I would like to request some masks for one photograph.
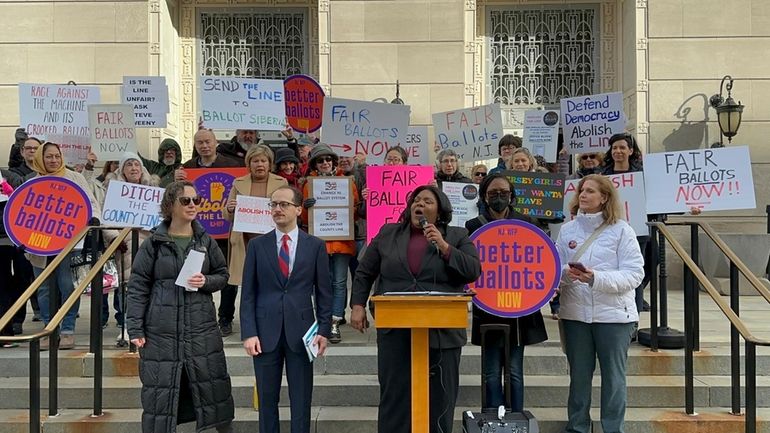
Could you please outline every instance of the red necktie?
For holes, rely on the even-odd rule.
[[[288,279],[289,275],[290,254],[288,242],[290,238],[288,234],[284,234],[281,240],[282,240],[281,248],[279,254],[279,265],[281,272],[284,277]]]

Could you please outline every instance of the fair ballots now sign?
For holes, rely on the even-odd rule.
[[[92,216],[92,208],[87,193],[71,180],[62,177],[44,176],[34,178],[24,183],[12,193],[4,210],[4,225],[7,235],[15,245],[25,247],[27,252],[40,256],[54,256],[61,252],[74,236],[87,226]]]
[[[605,152],[609,147],[609,138],[614,134],[624,132],[626,123],[626,117],[623,111],[623,98],[621,92],[614,92],[578,97],[561,99],[561,106],[562,126],[564,141],[564,147],[570,153]]]
[[[644,182],[647,192],[647,214],[685,212],[696,206],[704,211],[721,210],[756,209],[756,200],[750,155],[748,146],[731,147],[674,152],[665,152],[646,154],[644,160],[644,171],[653,175],[645,176]]]
[[[476,292],[473,302],[477,307],[488,313],[502,317],[522,317],[540,310],[554,295],[561,276],[561,264],[555,244],[544,232],[532,224],[518,220],[497,220],[484,225],[469,237],[478,251],[482,271],[480,277],[473,283],[469,284],[468,288]]]
[[[429,184],[434,178],[433,168],[429,166],[367,166],[366,171],[367,187],[369,191],[367,199],[367,243],[371,241],[379,232],[383,225],[397,222],[406,205],[409,195],[419,186]]]
[[[435,139],[441,150],[452,149],[458,154],[461,160],[468,161],[475,161],[496,158],[498,150],[498,143],[503,134],[503,128],[500,104],[487,105],[432,114],[435,135]]]

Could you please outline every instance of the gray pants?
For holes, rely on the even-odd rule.
[[[591,429],[590,409],[591,405],[592,380],[598,356],[601,372],[601,423],[604,433],[622,433],[627,399],[626,378],[626,368],[627,354],[631,336],[634,329],[634,323],[587,323],[569,320],[564,320],[564,335],[570,374],[570,385],[568,401],[568,421],[565,431],[569,433],[589,433]]]

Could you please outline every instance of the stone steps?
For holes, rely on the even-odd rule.
[[[314,378],[313,404],[321,406],[378,406],[379,387],[376,375],[321,375]],[[684,407],[684,378],[679,376],[628,376],[628,407],[667,407],[675,409]],[[565,407],[570,383],[565,376],[525,376],[525,403],[537,407]],[[104,380],[103,407],[127,409],[140,407],[140,381],[135,377],[111,377]],[[695,405],[699,407],[730,407],[730,381],[728,376],[698,376],[695,380]],[[59,381],[59,404],[61,408],[78,409],[91,407],[93,379],[87,378],[61,377]],[[28,378],[8,378],[3,380],[3,386],[0,390],[0,409],[19,409],[28,407]],[[480,405],[480,378],[476,375],[461,375],[457,407],[474,407]],[[251,408],[254,377],[250,376],[232,376],[233,396],[237,407]],[[758,391],[758,407],[770,407],[770,377],[760,376],[757,381]],[[597,376],[594,381],[593,404],[598,407],[600,399],[600,380]],[[280,404],[288,405],[288,388],[284,377]],[[47,405],[47,378],[42,379],[42,402]]]
[[[656,408],[629,408],[626,414],[625,429],[626,433],[744,433],[744,416],[731,416],[726,408],[710,408],[694,416],[688,416],[680,409]],[[55,417],[43,416],[43,433],[73,433],[90,432],[135,433],[140,431],[141,409],[108,409],[101,417],[91,417],[91,411],[84,409],[63,410]],[[342,407],[314,406],[311,411],[311,431],[315,433],[369,433],[376,432],[377,407]],[[556,408],[532,407],[528,409],[537,417],[541,433],[560,433],[565,426],[566,408]],[[0,430],[4,433],[22,433],[28,431],[28,412],[24,410],[0,410]],[[236,433],[252,433],[258,431],[259,412],[244,408],[237,408],[234,429]],[[770,433],[770,409],[758,409],[758,433]],[[289,431],[289,408],[280,408],[281,431]],[[593,432],[601,432],[598,409],[592,409]],[[455,411],[454,432],[462,432],[461,416],[463,408]],[[178,433],[194,433],[193,423],[179,426]]]
[[[332,346],[325,357],[318,359],[314,365],[315,375],[376,375],[376,346]],[[672,375],[681,376],[684,372],[684,352],[680,350],[652,352],[646,348],[635,344],[630,347],[628,362],[628,375],[667,376]],[[566,376],[568,372],[567,361],[559,347],[546,345],[527,346],[525,353],[524,364],[526,375],[543,375]],[[730,375],[729,346],[721,344],[705,347],[694,355],[694,370],[696,375]],[[78,350],[60,351],[59,367],[60,377],[92,377],[94,364],[93,355],[87,353],[84,346]],[[129,353],[125,350],[108,349],[104,351],[103,373],[105,377],[138,375],[138,355]],[[0,377],[28,377],[28,352],[26,348],[0,350]],[[252,360],[240,347],[229,346],[225,349],[229,373],[234,376],[245,376],[254,374]],[[480,348],[469,345],[463,349],[460,367],[460,374],[481,374]],[[757,360],[757,372],[770,371],[770,353],[759,350]],[[43,352],[41,359],[41,367],[44,377],[48,371],[48,352]]]

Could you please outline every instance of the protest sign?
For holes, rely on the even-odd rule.
[[[285,113],[284,84],[282,80],[201,76],[202,119],[207,128],[239,129],[284,130],[286,117]]]
[[[325,240],[352,240],[354,234],[352,230],[353,224],[353,177],[323,176],[321,177],[313,177],[308,180],[308,187],[309,197],[315,198],[316,202],[308,215],[309,221],[310,234],[317,236]]]
[[[84,136],[87,141],[90,136],[89,129],[88,105],[100,103],[99,87],[93,86],[48,85],[19,83],[20,124],[30,136],[46,139],[53,135],[57,136],[60,140],[73,140],[72,144],[79,144]]]
[[[159,128],[166,127],[167,123],[167,114],[169,111],[169,97],[165,77],[161,76],[124,76],[121,93],[122,97],[122,103],[131,105],[134,109],[135,123],[135,127],[146,128]]]
[[[413,165],[430,165],[430,149],[433,147],[429,144],[428,127],[426,126],[409,126],[406,139],[406,141],[400,145],[406,150],[408,158],[408,164]]]
[[[154,228],[162,221],[160,206],[165,190],[165,188],[123,182],[113,179],[109,183],[105,198],[101,219],[103,224],[121,227],[140,227],[147,230]]]
[[[71,180],[61,177],[43,176],[28,180],[12,193],[4,210],[4,227],[8,236],[15,245],[25,247],[26,252],[41,256],[54,256],[61,252],[74,236],[87,226],[92,216],[92,208],[87,193]]]
[[[524,215],[541,219],[558,219],[564,217],[563,209],[565,178],[563,174],[537,172],[504,171],[503,174],[514,184],[514,193],[516,197],[512,204],[515,211]]]
[[[3,190],[0,190],[0,202],[7,202],[9,198],[10,197],[1,191]],[[1,175],[0,178],[0,184],[7,183],[7,182]]]
[[[327,207],[331,206],[344,207],[352,206],[351,198],[353,197],[353,177],[332,177],[321,176],[310,178],[309,195],[317,200],[314,206]]]
[[[452,206],[452,220],[449,225],[457,227],[465,228],[465,222],[478,216],[478,206],[477,206],[479,190],[478,185],[465,183],[451,182],[442,182],[442,191],[447,195]]]
[[[296,131],[304,133],[309,133],[320,129],[323,117],[323,110],[324,92],[320,85],[311,77],[304,75],[294,75],[287,77],[284,81],[285,109],[288,124]]]
[[[553,110],[529,110],[525,112],[523,139],[523,147],[528,148],[533,155],[539,155],[545,158],[546,162],[557,162],[557,155],[559,124],[559,111]]]
[[[622,219],[629,223],[634,230],[637,236],[645,236],[649,235],[649,229],[647,225],[646,198],[643,172],[630,172],[626,173],[608,176],[612,182],[618,193],[622,214]],[[575,218],[570,213],[569,205],[573,198],[577,193],[577,189],[580,179],[566,180],[564,196],[564,213],[565,219],[570,220]]]
[[[347,207],[325,207],[319,208],[315,206],[310,210],[309,221],[310,234],[325,240],[354,240],[354,216],[352,210]]]
[[[745,146],[647,154],[644,159],[644,171],[655,175],[644,176],[646,190],[656,192],[647,196],[647,214],[684,212],[688,211],[693,207],[697,207],[705,211],[718,210],[756,209],[756,203],[749,148]]]
[[[47,137],[48,140],[59,144],[65,163],[71,166],[73,166],[86,163],[89,151],[91,150],[90,137],[66,136],[52,134]]]
[[[121,104],[101,104],[97,105],[89,105],[88,109],[91,138],[91,151],[95,153],[99,159],[103,161],[120,160],[126,152],[137,153],[133,108],[129,105]]]
[[[565,148],[570,153],[605,152],[609,147],[609,138],[614,134],[625,131],[626,119],[623,109],[623,98],[620,92],[601,94],[561,99],[562,126]]]
[[[406,205],[409,194],[419,186],[429,184],[434,178],[433,168],[429,166],[368,166],[366,169],[367,187],[369,191],[367,199],[367,243],[371,241],[378,233],[384,224],[397,222]]]
[[[490,222],[474,232],[470,237],[478,252],[482,271],[480,277],[473,283],[469,284],[468,288],[476,292],[473,302],[477,307],[490,314],[503,317],[521,317],[537,311],[551,300],[559,283],[561,274],[561,265],[556,247],[553,242],[543,231],[531,224],[523,221],[503,219]]]
[[[236,209],[234,214],[233,229],[234,232],[264,234],[274,229],[275,225],[270,208],[269,209],[270,198],[241,195],[236,196]]]
[[[407,132],[409,127],[410,107],[405,105],[393,104],[326,97],[323,104],[323,122],[322,141],[330,145],[339,156],[353,156],[359,153],[365,153],[368,162],[381,164],[388,149],[402,143],[406,143]]]
[[[219,239],[228,239],[231,223],[224,216],[222,212],[226,205],[227,200],[235,178],[248,174],[248,169],[244,167],[240,168],[209,168],[185,169],[187,179],[193,183],[198,194],[203,199],[199,209],[197,219],[212,238]]]
[[[491,104],[482,106],[432,114],[435,136],[441,150],[448,149],[454,150],[462,160],[469,161],[489,159],[497,156],[499,138],[503,137],[503,128],[500,104]]]

